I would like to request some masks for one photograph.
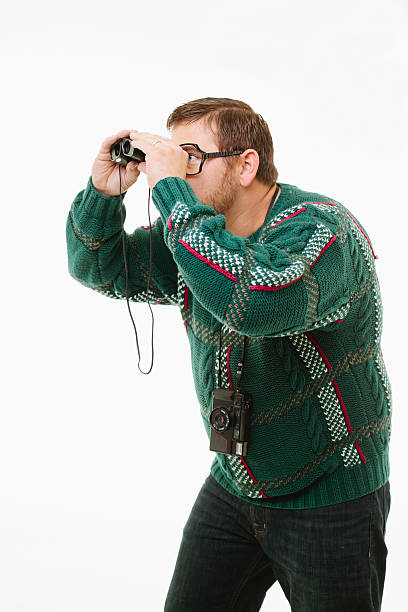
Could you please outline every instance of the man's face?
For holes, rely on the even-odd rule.
[[[187,176],[186,179],[193,189],[196,196],[202,203],[213,207],[217,214],[226,214],[231,208],[239,193],[240,187],[238,175],[238,165],[234,166],[232,170],[228,168],[224,159],[220,158],[214,158],[205,161],[199,174],[192,176]],[[182,123],[177,124],[173,127],[171,139],[177,144],[190,143],[196,143],[204,152],[215,152],[219,150],[213,133],[201,120],[190,124]]]

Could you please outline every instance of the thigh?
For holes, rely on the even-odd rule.
[[[209,475],[202,487],[194,504],[183,531],[182,539],[173,575],[165,603],[165,612],[222,612],[254,612],[260,609],[267,590],[275,580],[270,562],[254,537],[248,512],[245,503],[227,492]]]
[[[332,612],[341,611],[376,612],[380,610],[384,582],[387,551],[384,539],[385,527],[390,504],[389,487],[389,483],[374,492],[354,500],[321,508],[306,510],[285,511],[276,524],[277,536],[273,544],[274,571],[294,612]],[[264,547],[268,552],[268,541]]]

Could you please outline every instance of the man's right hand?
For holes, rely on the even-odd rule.
[[[92,182],[96,190],[104,196],[115,196],[120,195],[120,189],[118,167],[120,168],[121,180],[121,190],[122,194],[130,188],[136,181],[140,173],[137,162],[130,162],[125,166],[120,165],[110,159],[110,149],[113,143],[122,138],[127,138],[132,130],[123,130],[105,139],[97,156],[92,167]]]

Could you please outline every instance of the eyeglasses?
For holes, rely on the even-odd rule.
[[[209,153],[202,151],[198,144],[192,143],[184,143],[179,146],[188,153],[189,157],[186,174],[192,176],[200,173],[202,169],[204,162],[208,159],[238,155],[242,154],[245,151],[217,152],[213,152]]]

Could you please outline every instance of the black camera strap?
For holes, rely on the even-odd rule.
[[[243,347],[242,351],[241,358],[238,364],[237,371],[237,391],[240,392],[240,384],[243,368],[245,352],[246,342],[247,337],[245,335],[244,338]],[[222,335],[222,325],[221,323],[219,334],[219,347],[218,370],[218,387],[221,388],[221,355],[222,339],[221,341]]]
[[[240,384],[244,361],[246,341],[247,336],[244,336],[244,340],[242,353],[240,361],[237,368],[237,388],[236,390],[240,392]],[[274,205],[280,193],[280,187],[276,182],[276,188],[267,211],[264,221],[261,227],[265,224],[267,218],[270,211]],[[221,388],[221,344],[222,326],[221,324],[219,335],[219,349],[218,372],[218,387]]]
[[[150,217],[150,190],[149,188],[148,201],[148,212],[150,235],[150,257],[149,276],[148,276],[146,293],[147,297],[147,302],[151,313],[152,321],[151,343],[152,351],[152,358],[150,367],[147,373],[140,368],[140,352],[136,327],[134,321],[130,307],[128,289],[128,268],[126,252],[123,209],[122,202],[122,184],[121,167],[118,163],[120,194],[119,193],[120,198],[119,202],[121,219],[121,224],[122,246],[125,269],[125,288],[128,311],[133,324],[135,335],[136,343],[139,359],[138,368],[141,373],[147,375],[152,371],[154,356],[153,336],[154,326],[154,317],[149,298],[149,291],[152,268],[152,225]]]

